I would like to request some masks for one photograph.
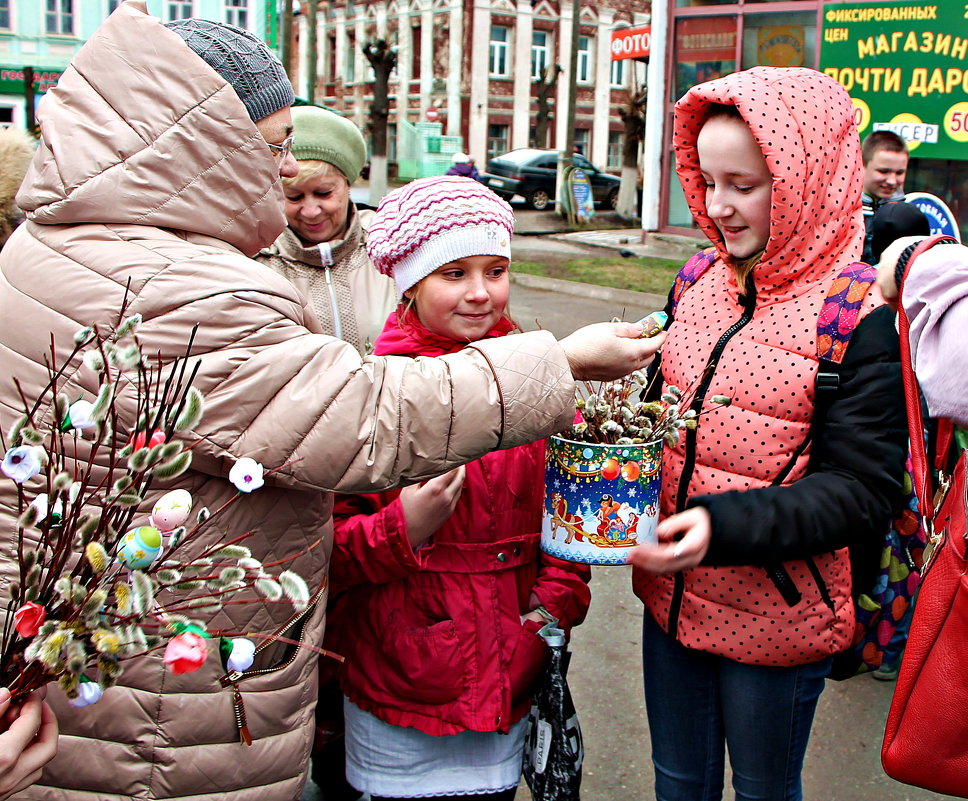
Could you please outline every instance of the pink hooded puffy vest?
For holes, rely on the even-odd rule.
[[[705,211],[705,182],[699,170],[696,140],[710,102],[735,105],[751,128],[773,175],[772,213],[769,242],[753,273],[757,296],[753,318],[730,339],[716,367],[706,397],[719,394],[732,398],[729,408],[714,407],[700,416],[695,464],[686,487],[680,487],[685,465],[684,444],[664,450],[661,508],[663,518],[683,509],[691,496],[767,486],[786,467],[809,432],[815,395],[817,320],[828,290],[839,273],[862,254],[863,230],[861,211],[861,159],[850,99],[837,82],[815,71],[801,68],[756,68],[694,87],[676,104],[674,141],[679,174],[693,215],[718,252],[714,265],[680,298],[662,355],[664,381],[683,389],[697,385],[716,342],[743,314],[736,278],[726,261],[723,240]],[[811,663],[846,648],[854,623],[847,549],[813,557],[830,597],[825,599],[805,561],[788,561],[782,565],[803,597],[790,607],[761,566],[699,567],[664,577],[634,570],[632,587],[656,620],[685,646],[751,664],[782,666]],[[781,484],[790,484],[804,477],[811,453],[808,445]],[[869,295],[860,314],[866,314],[877,304]],[[681,591],[678,618],[669,613]]]

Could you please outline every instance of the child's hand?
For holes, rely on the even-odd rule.
[[[415,549],[427,541],[451,515],[460,497],[465,477],[465,468],[461,466],[443,475],[416,485],[408,486],[402,490],[399,497],[402,504],[409,541]]]
[[[57,749],[58,726],[53,713],[44,701],[44,691],[36,691],[19,707],[10,707],[10,692],[3,687],[0,691],[0,716],[4,721],[5,729],[0,736],[0,799],[4,799],[36,782],[40,777],[43,766],[53,758]]]
[[[628,557],[633,565],[653,573],[673,573],[699,564],[707,553],[711,537],[711,518],[707,509],[697,506],[663,520],[657,527],[656,532],[659,543],[640,545],[632,548]],[[674,539],[681,534],[681,539]]]

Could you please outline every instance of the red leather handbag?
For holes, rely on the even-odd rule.
[[[886,774],[899,781],[949,795],[968,798],[968,588],[968,555],[966,551],[968,500],[966,493],[966,450],[959,454],[954,468],[943,473],[950,452],[952,428],[948,420],[939,425],[936,465],[941,471],[938,486],[934,488],[927,464],[920,398],[911,362],[908,320],[901,309],[899,315],[902,366],[909,425],[912,462],[919,505],[930,540],[909,635],[887,721],[881,756]],[[922,241],[912,254],[908,263],[941,239],[936,236]]]

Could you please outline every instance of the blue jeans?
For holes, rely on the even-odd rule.
[[[736,801],[802,801],[801,771],[814,714],[832,659],[795,667],[766,667],[742,664],[719,656],[685,648],[660,628],[646,611],[643,629],[644,685],[654,767],[656,801],[720,801],[723,791],[726,748],[733,774],[733,785]]]

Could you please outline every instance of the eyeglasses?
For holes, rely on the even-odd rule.
[[[282,161],[290,153],[294,142],[294,136],[290,135],[279,144],[266,143],[269,148],[273,151],[273,156]]]

